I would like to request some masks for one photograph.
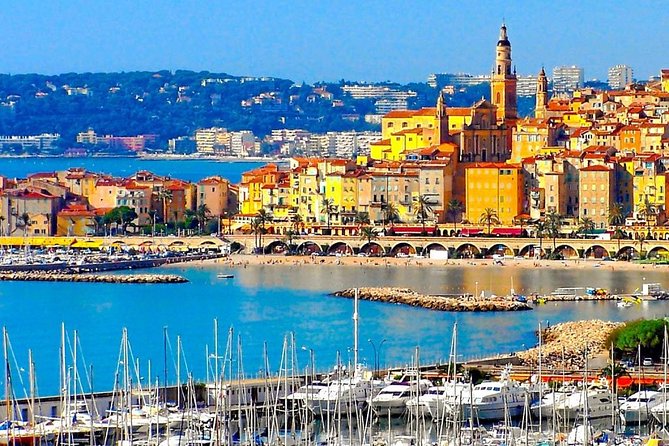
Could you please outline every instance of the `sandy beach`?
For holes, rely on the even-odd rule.
[[[319,265],[338,265],[344,267],[384,267],[391,268],[404,267],[421,268],[425,267],[456,268],[505,268],[514,269],[518,268],[573,269],[588,269],[593,268],[617,271],[669,270],[669,265],[640,264],[635,262],[586,260],[545,260],[523,259],[509,259],[496,262],[491,259],[461,259],[437,260],[426,258],[395,258],[387,257],[381,258],[349,256],[336,257],[332,256],[295,256],[273,255],[246,255],[238,254],[226,258],[189,262],[190,265],[199,266],[222,264],[233,266],[256,265],[274,265],[295,266],[311,264]]]

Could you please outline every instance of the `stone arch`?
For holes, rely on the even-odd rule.
[[[564,259],[575,259],[579,257],[578,251],[572,246],[567,244],[562,244],[557,246],[556,245],[555,253],[557,253],[561,254]]]
[[[518,255],[522,257],[528,258],[543,257],[545,253],[543,246],[540,249],[539,245],[534,244],[530,244],[525,246],[520,249]]]
[[[513,250],[506,245],[502,243],[497,243],[489,248],[486,253],[488,255],[494,255],[513,256],[514,254]]]
[[[472,258],[480,255],[481,251],[478,247],[470,243],[464,243],[456,248],[455,250],[459,257],[464,258]]]
[[[360,248],[360,253],[370,256],[377,257],[381,257],[385,255],[385,250],[382,245],[373,241],[363,243]]]
[[[399,257],[414,255],[416,254],[416,248],[411,244],[407,242],[401,242],[394,245],[390,251],[390,255],[394,257]]]
[[[432,250],[439,251],[447,251],[449,250],[445,246],[440,243],[434,242],[432,242],[425,246],[421,254],[427,257],[428,257],[430,253]]]
[[[280,254],[285,253],[288,249],[288,245],[283,241],[279,240],[275,240],[267,244],[264,248],[264,252],[271,254]]]
[[[634,258],[639,258],[639,253],[638,249],[631,245],[623,245],[617,253],[616,258],[623,260],[630,260]]]
[[[600,245],[593,245],[589,247],[584,251],[584,257],[586,258],[601,259],[606,257],[610,257],[610,253],[607,249]]]
[[[647,257],[656,259],[663,258],[669,258],[669,251],[666,247],[662,246],[655,246],[653,247],[648,249],[647,253]]]
[[[353,255],[353,250],[350,245],[344,242],[336,242],[332,244],[329,248],[327,252],[330,255],[334,255],[338,254],[343,255]]]
[[[304,241],[297,246],[297,253],[304,255],[310,255],[317,252],[322,252],[321,246],[313,241],[308,240]]]

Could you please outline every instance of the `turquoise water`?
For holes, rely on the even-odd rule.
[[[169,382],[175,382],[176,335],[182,338],[185,361],[181,364],[182,377],[186,376],[186,365],[196,380],[206,379],[206,346],[213,352],[213,319],[219,322],[219,355],[223,355],[228,328],[232,326],[242,342],[244,371],[249,376],[255,376],[263,365],[263,344],[267,342],[271,371],[278,370],[284,334],[294,332],[300,369],[307,365],[310,348],[314,351],[317,367],[324,370],[334,365],[338,350],[345,364],[352,358],[352,301],[328,296],[330,292],[353,286],[407,286],[423,292],[441,293],[474,288],[502,293],[509,290],[512,270],[515,289],[520,292],[549,291],[560,286],[600,286],[619,291],[632,291],[644,282],[659,282],[669,289],[666,271],[658,269],[636,272],[605,269],[575,270],[476,268],[363,267],[308,265],[291,266],[257,265],[246,267],[167,267],[159,270],[186,275],[191,282],[181,285],[133,285],[74,283],[0,283],[0,322],[6,326],[18,366],[27,371],[27,349],[33,349],[39,390],[44,396],[58,392],[58,357],[61,321],[65,323],[70,339],[75,329],[80,337],[79,368],[94,365],[96,390],[112,389],[123,327],[127,327],[133,356],[140,364],[142,377],[147,380],[149,359],[152,365],[151,380],[163,376],[163,327],[167,327],[171,348],[169,362]],[[534,333],[539,324],[594,318],[621,320],[669,314],[669,302],[648,302],[623,310],[608,302],[563,303],[541,306],[530,312],[508,313],[445,313],[395,305],[361,301],[360,306],[360,360],[372,366],[374,357],[371,339],[379,349],[380,365],[396,366],[408,363],[417,345],[424,363],[447,360],[453,323],[457,320],[459,327],[458,353],[466,357],[516,350],[536,343]],[[230,280],[216,279],[218,272],[229,272],[236,276]]]
[[[10,178],[20,178],[32,173],[65,170],[71,167],[83,167],[94,172],[106,173],[123,177],[128,176],[140,170],[148,170],[158,174],[191,181],[197,181],[205,177],[213,175],[219,175],[235,183],[240,181],[242,172],[252,169],[264,163],[252,162],[224,162],[213,160],[143,160],[136,158],[64,158],[0,158],[0,175]]]

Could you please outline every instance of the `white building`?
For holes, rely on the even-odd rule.
[[[619,64],[609,68],[608,73],[608,81],[609,87],[613,90],[620,90],[625,88],[628,84],[633,83],[633,69],[628,66],[623,64]]]
[[[571,66],[558,66],[553,69],[553,93],[572,93],[583,86],[584,82],[584,73],[583,68],[573,65]]]

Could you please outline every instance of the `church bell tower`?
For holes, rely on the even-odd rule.
[[[496,53],[495,64],[491,78],[491,102],[497,107],[496,118],[498,124],[502,124],[506,123],[508,127],[512,127],[517,119],[517,94],[516,87],[517,81],[515,69],[512,72],[511,45],[508,39],[506,26],[503,24],[500,29],[500,33],[496,48]]]

